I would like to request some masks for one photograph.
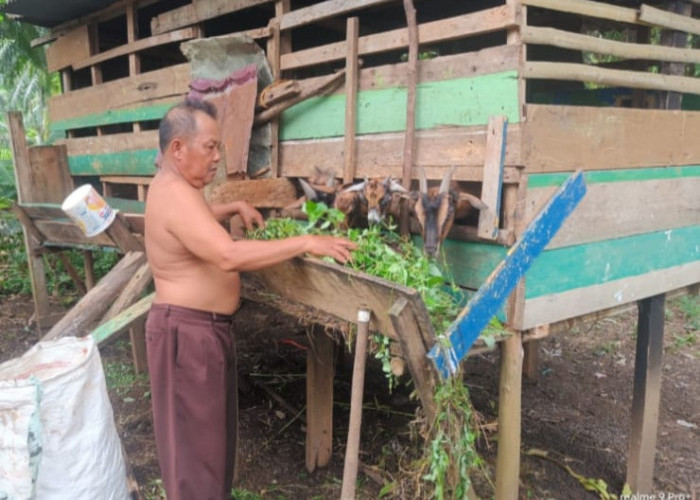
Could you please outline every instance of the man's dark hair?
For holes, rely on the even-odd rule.
[[[177,136],[188,137],[192,135],[196,132],[196,128],[195,113],[199,111],[204,113],[216,120],[216,107],[210,102],[196,99],[188,98],[187,99],[171,108],[162,119],[159,126],[159,146],[162,153],[164,153],[169,143]]]

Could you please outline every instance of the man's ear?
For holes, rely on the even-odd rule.
[[[170,143],[168,147],[174,158],[181,159],[185,145],[184,141],[180,138],[176,136]]]

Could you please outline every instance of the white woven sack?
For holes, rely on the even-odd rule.
[[[99,353],[91,336],[81,338],[67,337],[54,341],[38,343],[23,355],[0,365],[0,500],[124,500],[129,498],[124,461],[119,438],[114,424],[112,408],[108,396]]]

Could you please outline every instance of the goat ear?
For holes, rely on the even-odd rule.
[[[458,197],[458,201],[465,201],[469,202],[472,207],[478,210],[482,210],[489,207],[485,204],[482,200],[475,196],[468,193],[459,192]]]

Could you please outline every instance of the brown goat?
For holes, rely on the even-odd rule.
[[[394,193],[409,193],[402,185],[389,176],[384,179],[380,178],[367,178],[362,182],[344,189],[336,195],[335,207],[346,214],[348,225],[352,226],[365,221],[369,224],[381,223],[390,212],[395,216],[398,214],[392,212],[397,205]]]
[[[460,191],[456,184],[452,184],[452,176],[456,167],[452,166],[443,178],[439,188],[428,188],[424,170],[421,167],[421,177],[419,181],[419,191],[410,193],[415,202],[413,210],[421,228],[425,254],[429,257],[435,257],[439,250],[441,242],[445,239],[456,219],[464,218],[473,209],[481,210],[487,206],[476,196]]]

